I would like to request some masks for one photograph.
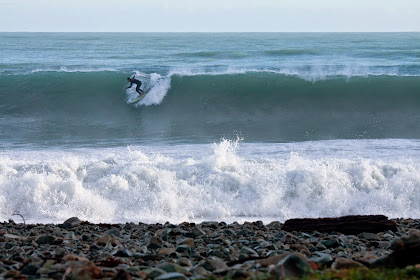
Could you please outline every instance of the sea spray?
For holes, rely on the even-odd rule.
[[[330,153],[316,156],[312,153],[290,152],[290,148],[301,149],[300,144],[285,147],[280,144],[264,147],[223,140],[217,145],[186,145],[167,147],[150,147],[132,146],[128,148],[109,148],[102,151],[90,149],[62,151],[13,151],[1,154],[0,163],[0,206],[0,219],[6,220],[15,212],[22,214],[30,222],[52,221],[58,222],[73,215],[94,222],[142,221],[147,222],[174,222],[212,220],[237,221],[252,220],[284,220],[296,217],[324,217],[357,214],[382,214],[392,217],[420,217],[420,162],[417,157],[380,158],[373,155],[370,159],[365,157],[343,158],[338,154]],[[371,143],[365,142],[363,154],[368,155]],[[343,143],[329,143],[331,151]],[[322,149],[323,143],[314,142],[310,145]]]
[[[144,82],[143,90],[148,93],[140,102],[136,103],[136,106],[144,105],[148,106],[153,105],[157,105],[161,103],[171,86],[171,76],[162,76],[156,73],[147,74],[136,71],[135,77],[143,82]],[[138,93],[133,89],[127,91],[128,97],[128,102],[132,101],[132,100],[138,96]]]

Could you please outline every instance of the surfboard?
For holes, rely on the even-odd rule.
[[[149,91],[144,92],[141,96],[140,94],[137,98],[130,102],[130,104],[133,104],[138,102],[144,97],[148,94]]]

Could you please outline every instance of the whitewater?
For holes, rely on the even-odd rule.
[[[328,217],[355,214],[383,214],[389,217],[420,218],[420,35],[416,33],[163,33],[0,33],[0,220],[6,220],[16,213],[22,214],[28,222],[57,223],[74,216],[93,222],[173,222],[214,220],[230,222],[286,220],[297,217]],[[127,76],[134,76],[143,82],[143,88],[150,91],[142,101],[134,105],[128,103],[138,95],[134,89],[125,90]]]

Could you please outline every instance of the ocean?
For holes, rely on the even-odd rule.
[[[28,223],[59,223],[72,216],[92,222],[140,222],[153,223],[213,220],[231,222],[285,220],[298,217],[328,217],[357,214],[383,214],[391,218],[420,218],[420,33],[0,33],[0,220],[7,220],[17,213],[23,215]],[[126,91],[126,77],[134,76],[143,82],[142,88],[149,90],[148,95],[135,105],[128,104],[137,97],[134,86]]]

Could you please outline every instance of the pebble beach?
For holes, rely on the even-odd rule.
[[[316,271],[340,270],[353,268],[364,269],[393,267],[392,260],[393,252],[404,249],[410,249],[412,254],[407,264],[398,264],[399,268],[407,266],[419,269],[420,245],[420,219],[394,219],[398,230],[375,233],[367,232],[351,235],[337,233],[282,231],[283,224],[277,221],[265,224],[261,221],[229,224],[222,222],[211,221],[199,223],[161,224],[128,223],[122,224],[93,224],[74,217],[60,224],[30,224],[16,223],[12,220],[0,224],[0,278],[29,279],[199,279],[207,278],[258,279],[290,277],[302,277]]]

